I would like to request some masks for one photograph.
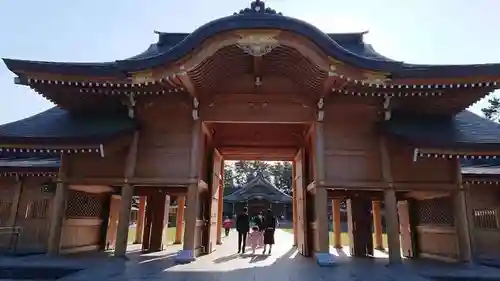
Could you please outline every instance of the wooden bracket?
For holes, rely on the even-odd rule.
[[[131,93],[126,93],[127,100],[124,100],[122,103],[127,106],[129,118],[135,118],[135,110],[136,102],[135,95],[132,91]]]
[[[383,104],[384,114],[384,120],[388,121],[389,120],[391,119],[391,114],[392,112],[390,108],[391,106],[391,102],[392,96],[386,96],[385,95]]]

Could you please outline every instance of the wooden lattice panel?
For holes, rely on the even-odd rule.
[[[444,225],[453,226],[454,222],[452,202],[450,197],[443,197],[434,199],[420,200],[416,201],[416,205],[418,217],[418,224],[421,225],[429,224],[436,225]]]
[[[499,227],[498,212],[496,209],[477,209],[473,210],[473,216],[474,226],[477,228],[490,229],[498,229]]]
[[[75,191],[69,193],[67,204],[66,215],[69,218],[96,217],[101,217],[103,210],[104,198],[98,195]]]

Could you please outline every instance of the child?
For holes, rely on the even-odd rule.
[[[225,230],[225,236],[227,237],[229,234],[230,229],[232,226],[232,220],[231,220],[226,216],[223,222],[223,226]]]
[[[258,227],[257,226],[253,226],[252,228],[252,232],[248,234],[248,243],[249,245],[252,249],[252,253],[255,254],[255,251],[257,247],[258,247],[261,240],[262,233],[260,232]]]

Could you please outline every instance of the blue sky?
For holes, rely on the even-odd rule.
[[[48,0],[42,1],[30,0],[0,0],[0,57],[55,61],[109,61],[132,56],[146,49],[148,45],[156,40],[153,30],[176,32],[190,32],[208,21],[231,14],[249,6],[250,0],[186,0],[182,1],[166,0]],[[326,32],[348,32],[369,30],[366,41],[372,44],[377,51],[391,58],[412,63],[447,64],[490,63],[500,63],[500,14],[500,0],[406,0],[348,0],[268,0],[267,5],[287,15],[308,21]],[[53,106],[27,87],[14,85],[12,73],[0,62],[0,123],[10,122],[39,112]],[[478,113],[485,104],[484,100],[472,106],[471,110]]]

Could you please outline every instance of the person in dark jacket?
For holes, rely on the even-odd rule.
[[[269,249],[268,254],[271,254],[272,246],[275,242],[274,235],[277,224],[277,221],[273,214],[271,209],[268,209],[262,226],[264,230],[264,245],[263,254],[265,254],[267,246],[269,245]]]
[[[236,220],[236,227],[238,234],[238,253],[245,253],[246,242],[246,238],[248,233],[250,229],[250,223],[247,206],[243,208],[243,213],[238,214]]]

